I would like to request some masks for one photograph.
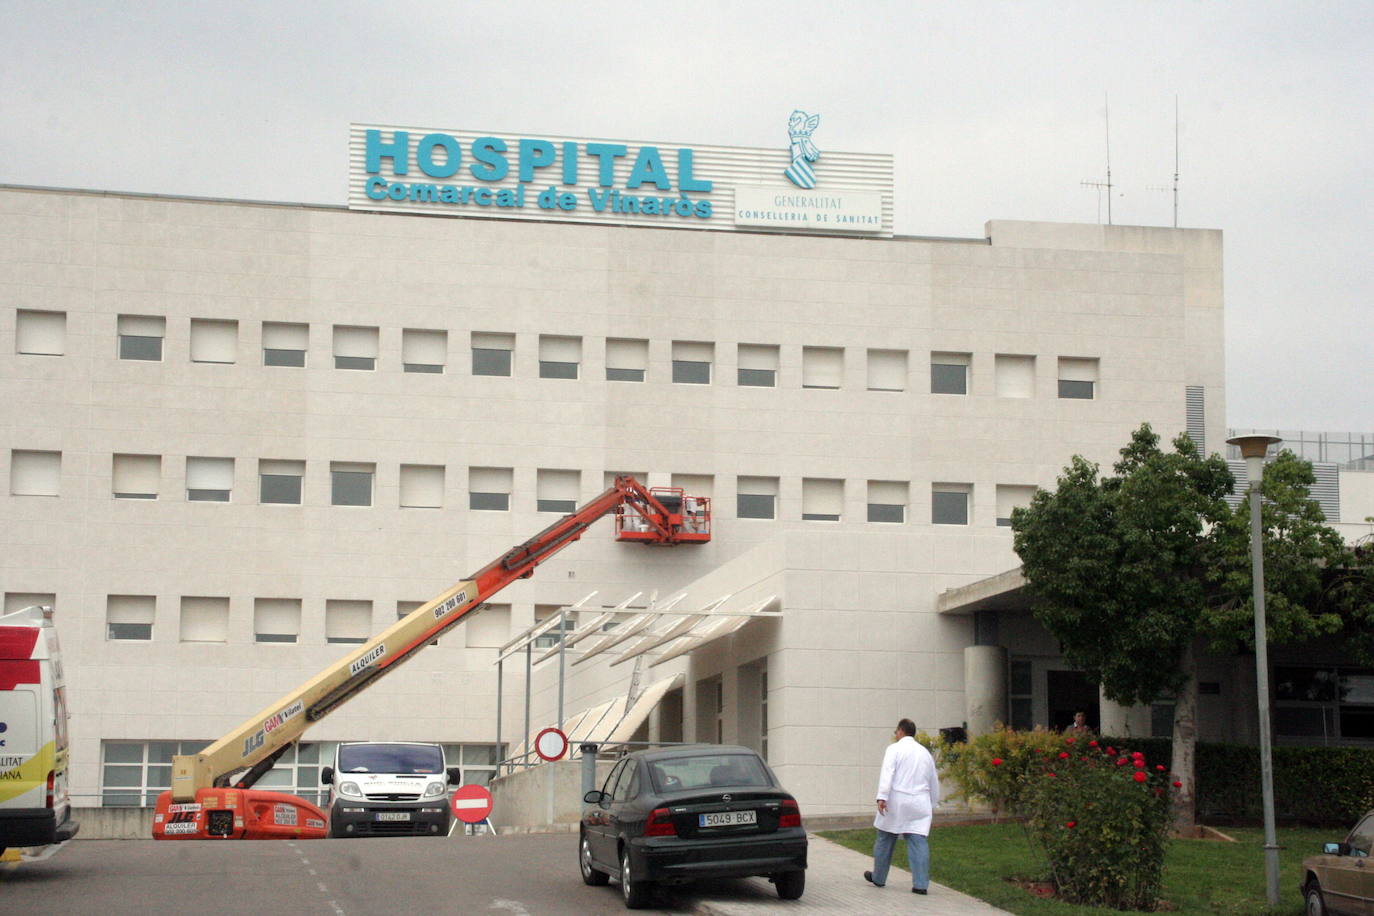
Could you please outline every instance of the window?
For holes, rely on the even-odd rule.
[[[844,370],[843,349],[827,347],[803,347],[802,358],[802,388],[823,389],[838,389],[842,386]]]
[[[154,807],[159,794],[171,788],[172,759],[174,755],[189,755],[201,752],[210,743],[203,741],[102,741],[101,807]]]
[[[263,322],[262,329],[263,365],[279,367],[305,367],[309,333],[308,325],[300,323]]]
[[[641,339],[606,338],[606,380],[614,381],[645,382],[648,355],[648,341]]]
[[[872,391],[891,391],[898,392],[906,390],[908,371],[908,354],[906,350],[869,349],[867,353],[868,363],[867,388]]]
[[[580,472],[576,470],[564,470],[538,469],[537,474],[537,512],[547,512],[570,513],[576,509],[580,488]]]
[[[842,517],[844,497],[844,481],[840,479],[822,479],[804,478],[802,482],[802,519],[813,521],[839,521]]]
[[[327,761],[332,761],[337,742],[302,743],[289,747],[274,763],[272,768],[255,783],[254,788],[293,794],[316,805],[327,805],[328,789],[320,784],[320,762],[322,757]]]
[[[445,478],[445,466],[413,465],[402,464],[400,470],[399,505],[403,508],[441,508],[443,504],[443,497]]]
[[[948,525],[968,525],[970,513],[969,508],[972,486],[968,484],[944,484],[938,483],[933,485],[932,494],[932,523]]]
[[[996,522],[998,526],[1007,527],[1011,526],[1011,515],[1015,508],[1029,506],[1037,488],[1032,485],[1006,485],[998,484],[996,488],[997,514]]]
[[[158,316],[119,315],[117,320],[118,338],[118,358],[124,360],[158,361],[162,359],[163,339],[165,335],[165,318]]]
[[[225,643],[227,639],[229,612],[229,599],[225,597],[182,597],[181,602],[179,639],[183,642]]]
[[[968,378],[971,355],[967,353],[955,353],[933,352],[931,356],[931,393],[964,395],[968,393]]]
[[[904,481],[881,481],[869,480],[868,485],[867,522],[904,524],[906,509],[909,499],[909,484]]]
[[[447,361],[447,332],[443,330],[428,330],[407,328],[402,331],[402,357],[404,371],[410,373],[421,373],[442,374]]]
[[[32,606],[47,607],[56,610],[55,593],[30,593],[8,592],[4,596],[3,612],[7,615]]]
[[[232,491],[234,475],[234,458],[186,457],[186,484],[188,501],[201,501],[228,502]]]
[[[373,327],[336,325],[333,329],[333,343],[334,365],[335,369],[360,370],[370,371],[375,369],[379,346],[379,328]]]
[[[681,488],[686,496],[711,498],[714,494],[714,476],[709,474],[672,474],[670,486]]]
[[[511,606],[507,604],[493,604],[489,603],[481,606],[464,617],[464,623],[467,648],[500,648],[509,639],[511,612]]]
[[[148,641],[152,639],[155,610],[155,596],[109,595],[107,599],[107,640],[123,640]]]
[[[711,687],[714,695],[715,743],[724,744],[724,711],[725,705],[724,696],[723,679],[717,678]]]
[[[565,634],[571,634],[576,628],[577,611],[569,610],[565,616],[561,628],[556,624],[549,630],[537,637],[534,644],[535,648],[550,648],[558,645]],[[552,617],[558,617],[561,610],[561,605],[535,605],[535,621],[536,625],[545,621]]]
[[[302,503],[303,476],[305,471],[305,462],[296,460],[277,460],[259,459],[260,504],[298,505]]]
[[[1058,396],[1062,399],[1095,399],[1095,388],[1098,378],[1098,360],[1094,358],[1076,358],[1060,357],[1059,364]]]
[[[17,354],[57,356],[64,355],[65,349],[66,312],[28,310],[20,309],[17,312],[15,345]]]
[[[1011,658],[1009,668],[1009,695],[1011,726],[1018,730],[1030,730],[1033,726],[1033,683],[1034,677],[1033,662],[1028,659]]]
[[[737,479],[737,517],[743,519],[774,519],[776,515],[776,505],[778,490],[778,479],[774,477],[746,477],[742,476]]]
[[[711,371],[714,354],[714,344],[707,342],[672,341],[672,382],[682,384],[711,384]]]
[[[487,786],[496,775],[497,765],[502,757],[501,748],[496,745],[472,744],[443,744],[445,758],[450,768],[457,766],[461,768],[461,784]]]
[[[364,600],[327,600],[325,608],[325,630],[326,642],[332,644],[362,644],[369,638],[372,622],[372,602]]]
[[[61,452],[50,451],[11,450],[10,482],[10,495],[58,497],[61,471]]]
[[[112,493],[115,498],[126,499],[156,499],[159,491],[161,457],[157,455],[144,455],[114,454],[112,458]]]
[[[760,671],[760,755],[766,762],[768,758],[768,736],[769,732],[768,709],[768,675],[765,658]]]
[[[996,354],[994,362],[996,396],[1006,398],[1032,398],[1035,393],[1035,357],[1027,355]]]
[[[1335,739],[1374,739],[1374,668],[1277,666],[1274,671],[1275,733],[1280,736],[1307,739],[1314,742]]]
[[[553,336],[541,335],[539,339],[539,373],[541,378],[564,379],[578,379],[582,352],[582,339],[578,337]]]
[[[375,466],[371,464],[340,462],[331,462],[331,505],[367,507],[372,505],[372,491]]]
[[[237,360],[238,338],[238,322],[230,320],[192,319],[190,325],[190,357],[192,362],[226,364],[234,364]]]
[[[282,598],[257,598],[254,602],[254,625],[255,643],[296,643],[299,637],[301,622],[301,600]]]
[[[742,387],[776,387],[779,364],[779,349],[777,345],[738,344],[738,355],[737,384]]]
[[[513,471],[509,468],[488,468],[474,467],[469,469],[469,508],[473,510],[492,511],[509,511],[513,477]]]
[[[513,334],[499,333],[483,333],[473,332],[471,336],[472,366],[472,374],[476,376],[501,376],[508,377],[512,375],[513,355],[515,341]]]

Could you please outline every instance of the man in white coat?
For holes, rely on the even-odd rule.
[[[934,809],[939,801],[939,784],[935,763],[929,751],[915,740],[916,725],[909,719],[904,718],[898,723],[893,742],[884,753],[877,795],[877,814],[874,824],[877,831],[874,848],[874,869],[864,872],[864,878],[879,888],[885,885],[897,836],[905,836],[914,894],[927,894],[929,882],[929,853],[928,840]]]

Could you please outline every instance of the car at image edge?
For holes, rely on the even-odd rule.
[[[797,899],[804,894],[807,840],[796,799],[783,789],[763,759],[749,748],[717,745],[690,745],[631,752],[615,764],[601,789],[587,792],[579,833],[579,866],[584,883],[598,887],[618,878],[627,908],[638,909],[648,904],[653,886],[679,884],[702,878],[768,876],[782,899]]]
[[[1307,916],[1326,916],[1331,913],[1346,916],[1367,916],[1374,913],[1374,861],[1371,857],[1371,848],[1374,844],[1374,810],[1370,810],[1352,829],[1344,842],[1324,844],[1323,853],[1303,859],[1302,888]]]

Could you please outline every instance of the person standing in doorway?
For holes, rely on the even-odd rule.
[[[1090,733],[1092,730],[1087,724],[1086,717],[1086,713],[1082,711],[1075,711],[1072,723],[1065,728],[1065,734],[1072,736]]]
[[[876,803],[874,858],[874,870],[864,872],[864,879],[878,887],[885,885],[896,840],[900,835],[906,839],[913,893],[924,895],[928,893],[930,860],[928,840],[934,809],[938,803],[940,793],[935,763],[929,751],[915,740],[916,727],[910,719],[903,718],[899,722],[883,758]]]

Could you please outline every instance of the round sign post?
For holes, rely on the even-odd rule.
[[[468,824],[476,824],[488,819],[493,809],[493,797],[486,787],[478,785],[462,785],[455,791],[450,803],[454,816]]]
[[[544,729],[537,734],[534,744],[536,752],[543,760],[553,762],[561,759],[567,754],[568,740],[565,734],[555,726]]]

